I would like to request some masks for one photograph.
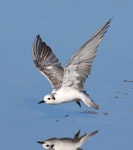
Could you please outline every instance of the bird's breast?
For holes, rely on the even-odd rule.
[[[74,89],[68,88],[64,88],[66,89],[61,89],[57,92],[56,97],[57,100],[63,102],[68,102],[72,101],[76,99],[80,99],[80,92],[79,92]]]

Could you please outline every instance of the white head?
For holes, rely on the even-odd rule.
[[[50,94],[49,94],[43,97],[45,98],[43,100],[38,103],[40,104],[41,103],[52,104],[56,104],[55,95],[54,93]]]
[[[47,150],[53,150],[54,146],[55,145],[51,142],[53,141],[46,141],[42,142],[38,141],[39,144],[42,144],[43,148]]]

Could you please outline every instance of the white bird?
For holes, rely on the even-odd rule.
[[[69,102],[74,101],[81,107],[80,101],[81,101],[87,105],[88,107],[92,107],[96,109],[99,109],[99,105],[92,100],[86,92],[83,85],[91,71],[92,62],[96,54],[97,49],[104,36],[111,21],[111,19],[110,19],[95,33],[91,36],[87,42],[73,55],[66,65],[64,69],[61,65],[61,64],[54,54],[51,49],[46,43],[42,41],[39,35],[36,38],[33,44],[32,50],[32,54],[35,65],[44,76],[48,79],[51,84],[53,89],[51,93],[51,94],[46,95],[43,100],[38,103],[55,104],[57,104]]]
[[[80,137],[79,138],[80,131],[74,135],[74,138],[52,138],[42,141],[38,141],[39,144],[42,144],[43,148],[47,150],[83,150],[80,147],[92,136],[98,133],[97,129],[96,131],[86,134],[85,134]]]

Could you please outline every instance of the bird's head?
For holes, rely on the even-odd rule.
[[[55,99],[55,95],[53,94],[49,94],[43,97],[45,98],[43,100],[39,102],[39,104],[42,103],[51,104],[55,104],[56,103]]]
[[[42,142],[38,141],[37,143],[42,144],[43,148],[45,148],[47,150],[53,150],[54,144],[50,141],[46,141]]]

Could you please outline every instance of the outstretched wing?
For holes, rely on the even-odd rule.
[[[32,50],[32,54],[35,65],[44,76],[48,79],[52,86],[55,90],[59,88],[60,86],[61,88],[63,77],[63,73],[64,71],[61,65],[61,64],[56,57],[49,46],[47,46],[45,42],[42,42],[42,41],[39,35],[38,35],[35,40],[33,44]]]
[[[68,62],[66,65],[64,72],[63,85],[65,87],[71,86],[72,87],[78,90],[83,90],[83,84],[86,80],[86,79],[90,73],[93,59],[96,55],[96,52],[99,45],[103,38],[105,33],[106,33],[107,29],[108,28],[111,21],[111,19],[105,23],[97,32],[92,35],[89,39],[73,56]]]

